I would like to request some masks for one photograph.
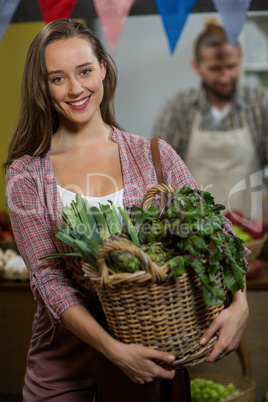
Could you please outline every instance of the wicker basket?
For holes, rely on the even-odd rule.
[[[266,233],[264,236],[258,239],[250,240],[252,241],[245,242],[245,245],[251,252],[248,257],[247,259],[249,263],[253,261],[259,257],[261,253],[265,243],[266,242],[268,237]]]
[[[256,386],[255,382],[251,378],[251,373],[250,362],[247,348],[245,342],[242,340],[237,351],[241,358],[243,364],[244,370],[244,376],[216,373],[195,373],[190,375],[190,379],[199,378],[204,378],[226,386],[230,383],[233,383],[240,392],[238,395],[228,398],[228,402],[255,402],[255,390]]]
[[[203,300],[200,280],[191,268],[174,280],[168,280],[169,265],[159,266],[153,262],[147,254],[133,244],[122,241],[108,243],[101,248],[98,257],[98,263],[99,271],[84,261],[83,266],[83,271],[93,284],[96,290],[104,311],[110,330],[114,337],[126,343],[139,343],[160,350],[166,351],[176,356],[175,362],[164,367],[192,366],[202,362],[211,351],[216,340],[216,335],[206,346],[201,346],[199,342],[201,336],[215,317],[224,309],[225,305],[207,306]],[[107,254],[115,250],[126,250],[141,260],[144,270],[133,273],[115,273],[107,267],[105,262]],[[147,193],[143,205],[148,205],[148,197],[152,197],[163,188],[163,192],[172,192],[172,187],[164,185],[158,185]],[[222,271],[217,271],[216,277],[219,287],[224,288]]]

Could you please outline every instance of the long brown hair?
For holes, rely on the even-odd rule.
[[[230,42],[227,36],[224,28],[218,20],[210,17],[205,20],[204,24],[204,28],[200,35],[197,38],[194,45],[194,54],[196,62],[199,63],[202,58],[202,49],[205,47],[216,47],[224,45]],[[237,45],[240,52],[241,50],[238,42]]]
[[[48,24],[39,32],[30,45],[27,56],[22,79],[21,96],[21,104],[15,129],[9,146],[8,155],[3,165],[4,172],[13,161],[24,155],[37,156],[41,156],[47,153],[50,148],[52,136],[58,127],[58,115],[52,104],[52,101],[49,90],[45,60],[45,50],[47,45],[57,40],[78,37],[84,38],[90,42],[92,49],[100,64],[104,61],[106,62],[106,75],[103,82],[104,88],[104,93],[100,108],[103,121],[108,125],[120,128],[115,119],[113,102],[117,83],[117,70],[114,62],[112,58],[106,51],[103,45],[94,32],[90,30],[87,26],[79,21],[71,19],[60,19],[52,21]]]

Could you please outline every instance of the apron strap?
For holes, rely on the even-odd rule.
[[[151,138],[151,149],[153,162],[158,182],[158,184],[160,184],[164,183],[162,168],[161,163],[159,148],[158,137],[153,137],[155,138]],[[164,208],[165,204],[165,193],[161,192],[160,193],[160,208],[161,212]]]

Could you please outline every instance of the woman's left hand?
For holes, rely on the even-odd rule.
[[[213,321],[201,338],[200,344],[204,345],[216,334],[218,335],[218,339],[215,344],[211,353],[206,359],[207,362],[216,362],[238,347],[241,339],[245,330],[249,312],[246,295],[246,291],[239,291],[234,293],[231,305],[220,313]]]

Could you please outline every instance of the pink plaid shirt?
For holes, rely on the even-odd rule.
[[[59,323],[63,312],[70,307],[76,304],[85,304],[94,315],[95,304],[92,297],[92,289],[89,281],[85,279],[81,270],[81,265],[79,259],[58,259],[39,261],[41,256],[53,253],[71,252],[72,250],[58,239],[55,236],[58,231],[58,226],[61,222],[59,211],[62,207],[61,199],[53,173],[50,161],[51,149],[47,154],[41,157],[33,157],[26,155],[13,162],[6,173],[7,199],[11,221],[17,245],[30,273],[31,288],[36,300],[45,305],[53,324]],[[114,128],[113,139],[119,146],[123,175],[124,190],[123,199],[124,204],[129,212],[133,204],[141,206],[144,195],[157,181],[156,175],[152,161],[150,138],[137,136],[119,130]],[[164,182],[180,187],[188,183],[193,189],[197,186],[183,161],[173,149],[164,141],[160,139],[159,143]]]

